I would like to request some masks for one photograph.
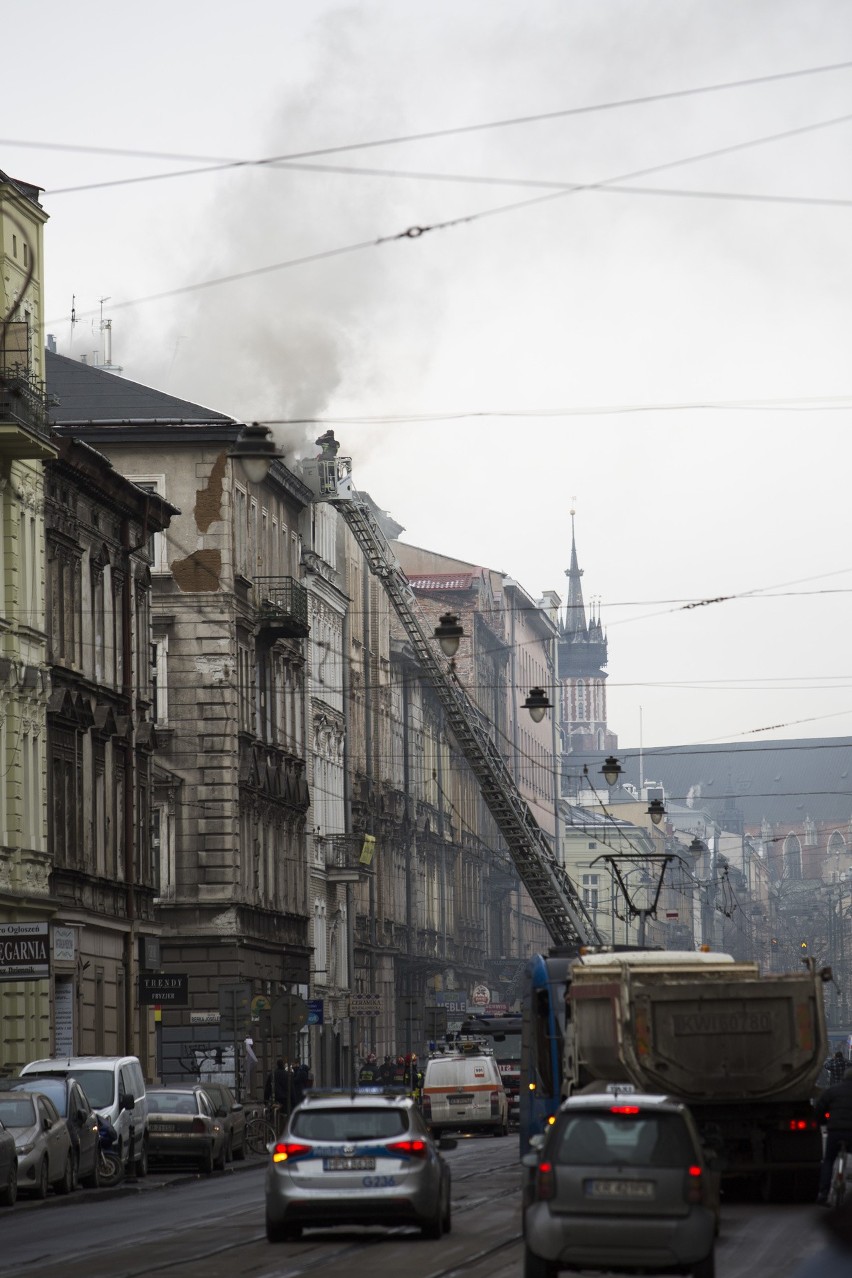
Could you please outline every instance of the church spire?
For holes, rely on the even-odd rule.
[[[569,587],[563,631],[565,635],[573,639],[586,640],[589,636],[581,583],[583,570],[579,568],[576,547],[574,524],[575,510],[570,510],[572,531],[571,554],[571,563],[565,574],[569,580]]]

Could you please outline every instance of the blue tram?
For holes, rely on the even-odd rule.
[[[543,1130],[563,1099],[564,1056],[566,1004],[565,997],[569,966],[579,953],[579,947],[552,950],[548,955],[536,955],[528,962],[523,1002],[521,1042],[520,1103],[520,1150],[522,1157],[529,1149],[530,1136]]]

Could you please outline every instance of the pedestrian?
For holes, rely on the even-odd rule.
[[[282,1114],[286,1117],[290,1109],[290,1090],[291,1080],[290,1073],[283,1059],[279,1058],[273,1071],[268,1075],[264,1090],[264,1098],[267,1103],[279,1106]],[[275,1124],[278,1131],[279,1124]]]
[[[385,1055],[384,1060],[378,1071],[379,1080],[383,1086],[390,1086],[393,1082],[394,1067],[390,1055]]]
[[[359,1085],[370,1085],[378,1082],[378,1069],[375,1053],[370,1052],[360,1070],[358,1079]]]
[[[828,1078],[828,1085],[831,1086],[842,1081],[847,1065],[846,1061],[841,1050],[839,1048],[826,1062],[824,1068]]]
[[[852,1067],[846,1067],[842,1080],[821,1093],[816,1102],[817,1121],[827,1126],[827,1136],[821,1168],[817,1202],[825,1206],[827,1202],[834,1162],[842,1144],[852,1151]]]
[[[398,1087],[405,1087],[406,1083],[406,1069],[404,1057],[399,1054],[394,1064],[392,1082],[393,1086]]]
[[[292,1078],[293,1104],[294,1107],[302,1103],[306,1092],[313,1084],[313,1078],[307,1064],[303,1062],[294,1067]]]

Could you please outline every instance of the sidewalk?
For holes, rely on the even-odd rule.
[[[167,1189],[197,1181],[214,1181],[227,1176],[265,1168],[267,1157],[249,1153],[245,1161],[231,1161],[223,1171],[215,1171],[209,1176],[190,1169],[155,1168],[142,1178],[127,1177],[114,1187],[100,1187],[96,1189],[77,1188],[71,1194],[63,1195],[51,1191],[45,1200],[30,1198],[25,1192],[20,1194],[14,1207],[3,1212],[4,1217],[8,1213],[50,1207],[66,1206],[121,1197]]]

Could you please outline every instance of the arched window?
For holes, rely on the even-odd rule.
[[[829,838],[827,851],[831,855],[842,855],[847,849],[846,841],[841,831],[833,831]]]
[[[783,849],[784,876],[789,879],[802,880],[802,855],[800,839],[794,834],[788,834],[784,840]]]

